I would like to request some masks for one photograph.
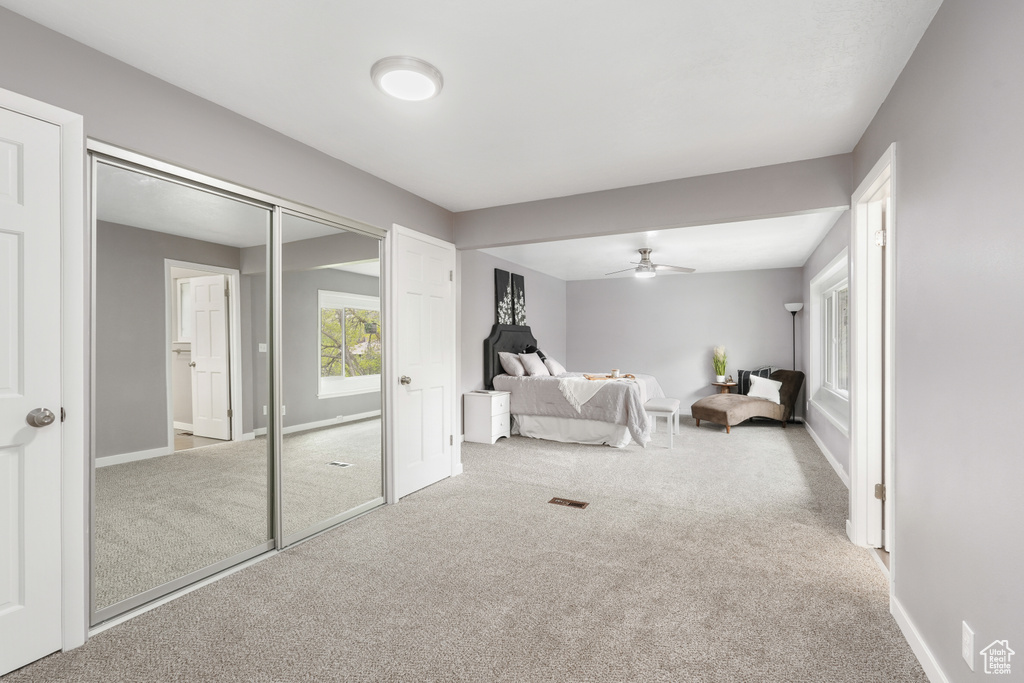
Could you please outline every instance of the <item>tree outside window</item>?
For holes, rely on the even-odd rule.
[[[382,362],[382,342],[380,312],[375,310],[352,308],[321,308],[321,377],[352,377],[381,374]]]
[[[321,290],[318,292],[319,304],[319,378],[318,397],[323,398],[379,391],[383,360],[383,335],[379,297]]]

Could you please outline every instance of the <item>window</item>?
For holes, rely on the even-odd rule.
[[[824,293],[822,303],[824,314],[822,354],[823,363],[822,372],[824,386],[831,390],[848,396],[849,386],[849,282],[845,279]]]
[[[808,393],[810,405],[820,413],[845,435],[849,436],[850,412],[849,396],[850,378],[850,323],[849,267],[848,250],[845,249],[810,281],[809,315],[810,325],[810,360],[808,370]]]
[[[382,343],[382,331],[379,298],[333,291],[319,290],[319,384],[318,395],[322,398],[379,391],[383,352]]]

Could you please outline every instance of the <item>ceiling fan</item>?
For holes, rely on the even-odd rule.
[[[657,271],[669,271],[685,273],[693,273],[696,269],[670,265],[656,264],[652,262],[650,256],[652,249],[648,248],[642,248],[638,250],[642,259],[638,262],[632,262],[636,268],[629,268],[605,274],[606,276],[634,270],[634,275],[639,278],[650,278],[655,277]]]

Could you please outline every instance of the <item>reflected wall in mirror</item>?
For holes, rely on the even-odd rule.
[[[267,397],[267,328],[265,264],[258,274],[244,271],[245,255],[258,248],[265,255],[271,219],[270,209],[186,184],[100,161],[95,164],[96,208],[95,244],[94,431],[95,481],[94,489],[93,598],[94,623],[198,578],[195,573],[265,550],[270,537],[269,456],[266,436],[256,436]]]
[[[381,380],[384,333],[380,301],[380,239],[287,213],[282,219],[282,386],[284,403],[282,461],[283,535],[286,543],[317,531],[382,500]]]

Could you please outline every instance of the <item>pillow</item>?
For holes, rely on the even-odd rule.
[[[771,401],[777,404],[781,404],[780,391],[783,383],[756,375],[750,375],[750,389],[747,396],[763,398]]]
[[[763,367],[756,370],[739,370],[737,381],[738,385],[737,390],[739,394],[747,395],[751,386],[751,377],[756,376],[766,378],[770,377],[772,370],[770,367]]]
[[[508,375],[515,377],[525,376],[527,374],[522,362],[517,354],[506,352],[499,352],[499,360],[502,367]]]
[[[558,362],[551,358],[546,358],[544,361],[545,366],[552,376],[559,376],[567,373],[566,369]]]
[[[540,350],[536,347],[532,345],[525,347],[524,353],[536,353],[539,357],[541,361],[546,360],[546,355]]]
[[[528,375],[531,376],[548,376],[550,374],[544,363],[536,353],[521,353],[519,358]]]

